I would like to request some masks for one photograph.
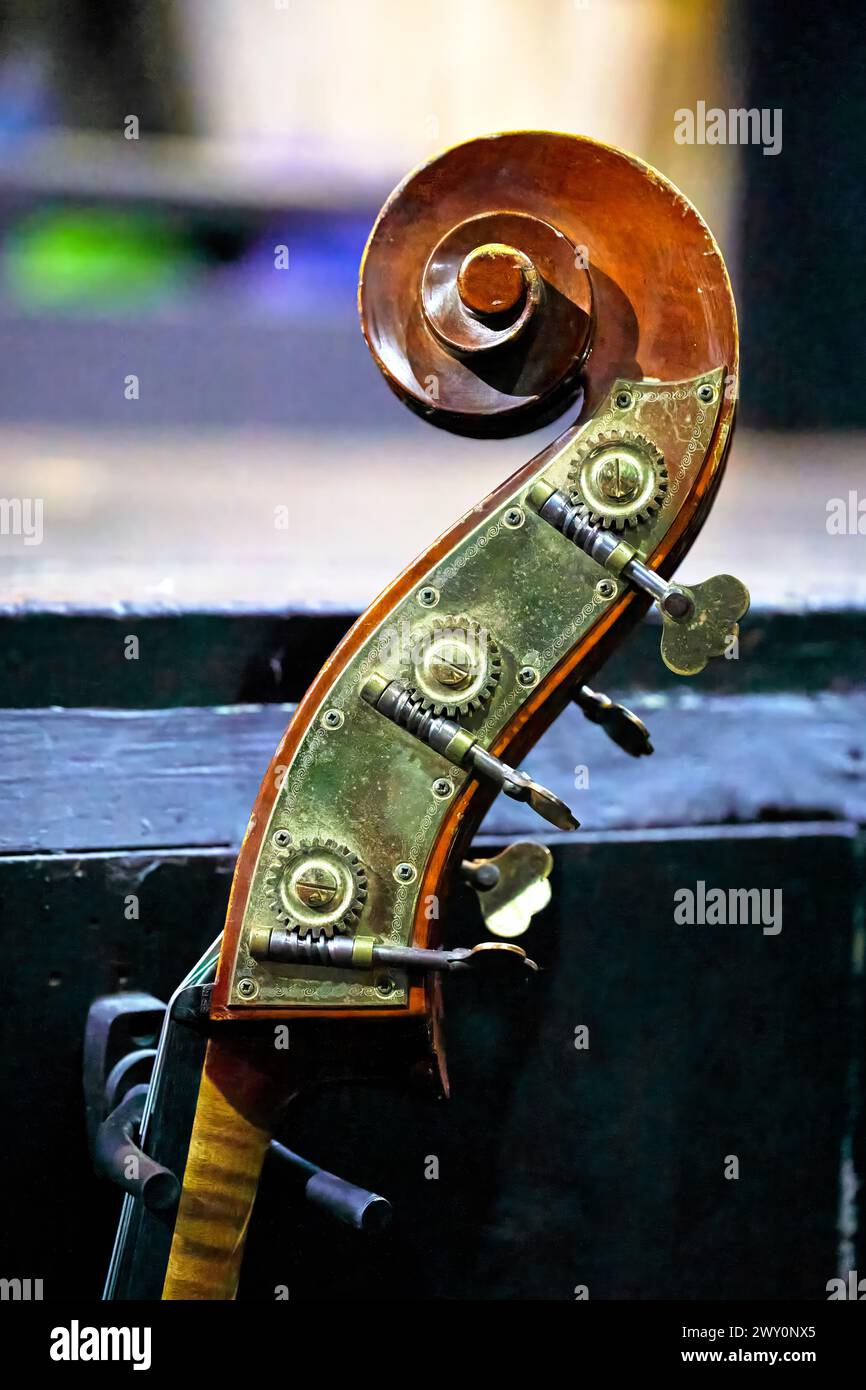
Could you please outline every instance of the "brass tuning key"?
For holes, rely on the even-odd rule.
[[[529,492],[529,500],[540,516],[612,574],[625,579],[652,596],[661,611],[663,622],[661,653],[664,663],[677,675],[693,675],[702,671],[710,658],[723,655],[727,645],[738,634],[738,623],[749,609],[749,594],[743,583],[731,575],[720,575],[690,587],[666,581],[644,564],[634,548],[614,534],[590,523],[567,495],[540,479]]]
[[[460,868],[463,878],[476,892],[487,930],[497,937],[509,939],[523,934],[530,925],[531,918],[547,906],[551,899],[549,878],[553,865],[553,856],[546,846],[532,842],[516,842],[490,859],[464,861]]]
[[[437,751],[455,766],[467,768],[494,785],[510,798],[529,804],[540,816],[559,829],[570,830],[579,828],[579,823],[563,801],[524,772],[516,770],[487,751],[473,735],[454,720],[425,709],[422,702],[415,698],[403,682],[373,673],[361,688],[361,696],[379,712]]]
[[[679,675],[693,675],[704,669],[709,658],[723,655],[729,643],[738,635],[740,621],[749,609],[749,592],[741,582],[731,575],[718,575],[692,587],[668,585],[668,595],[659,602],[663,620],[661,647],[662,659],[670,670]]]

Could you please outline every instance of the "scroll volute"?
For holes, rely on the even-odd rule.
[[[728,276],[712,235],[686,199],[656,171],[617,150],[577,136],[527,131],[487,137],[457,146],[411,174],[385,203],[370,238],[361,269],[359,308],[367,344],[390,385],[407,404],[435,424],[465,434],[495,436],[530,431],[560,413],[584,388],[590,410],[613,377],[683,379],[723,363],[736,371],[736,323]]]
[[[480,820],[490,796],[473,776],[457,777],[453,796],[436,808],[418,853],[410,916],[398,938],[390,868],[408,856],[395,807],[426,794],[445,768],[430,749],[409,751],[410,734],[391,725],[361,700],[359,672],[374,670],[371,643],[384,624],[423,618],[416,601],[427,585],[442,587],[442,612],[454,612],[471,570],[458,549],[467,542],[485,621],[509,623],[502,601],[560,571],[558,586],[522,594],[524,628],[514,642],[511,683],[527,646],[548,649],[535,685],[501,704],[501,719],[485,725],[484,744],[500,757],[516,763],[565,704],[576,679],[590,676],[647,603],[625,584],[579,629],[569,629],[566,615],[594,591],[593,564],[537,518],[513,534],[500,519],[601,411],[610,412],[617,381],[640,383],[669,451],[682,453],[675,501],[663,525],[646,533],[645,563],[667,577],[685,552],[705,514],[730,441],[738,363],[735,309],[719,248],[694,208],[665,178],[638,160],[585,138],[541,132],[520,132],[478,139],[448,151],[408,177],[387,201],[373,229],[362,263],[359,299],[362,327],[371,352],[396,395],[435,425],[468,435],[499,436],[533,429],[582,397],[577,422],[438,539],[370,605],[319,673],[297,710],[263,783],[238,862],[213,1005],[214,1019],[347,1016],[388,1019],[427,1016],[437,998],[409,980],[400,998],[305,1000],[288,974],[282,991],[244,1001],[237,993],[246,937],[260,907],[256,886],[278,822],[297,837],[329,831],[328,807],[311,795],[302,814],[298,809],[311,785],[296,778],[288,798],[282,780],[312,766],[309,749],[331,704],[337,707],[340,740],[327,752],[329,779],[321,782],[338,822],[349,801],[337,774],[363,740],[380,739],[370,790],[351,780],[351,814],[333,834],[364,859],[371,887],[363,930],[419,946],[435,943],[439,919],[424,911],[432,894],[442,898],[452,865]],[[711,374],[713,407],[700,414],[694,381]],[[551,641],[541,630],[555,599],[563,606]],[[679,434],[698,412],[704,433]]]

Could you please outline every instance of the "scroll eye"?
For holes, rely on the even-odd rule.
[[[532,262],[524,253],[502,243],[490,243],[477,247],[466,255],[457,274],[457,291],[465,309],[483,319],[491,319],[519,312],[525,304],[530,284],[537,281],[537,272]]]
[[[387,205],[366,249],[361,285],[361,317],[374,358],[403,399],[432,422],[457,432],[487,435],[520,433],[561,412],[580,390],[580,369],[590,349],[593,326],[593,289],[586,259],[570,237],[551,219],[525,212],[486,212],[455,219],[469,191],[455,187],[453,199],[441,201],[433,215],[410,181],[396,196],[394,214],[423,226],[423,233],[408,239],[389,236],[390,210]]]

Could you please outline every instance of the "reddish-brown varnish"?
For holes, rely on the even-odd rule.
[[[595,303],[595,335],[582,380],[586,398],[574,429],[590,416],[617,377],[680,380],[724,366],[735,380],[738,367],[736,318],[728,277],[716,243],[696,211],[671,184],[638,160],[586,139],[543,132],[520,132],[473,141],[449,151],[404,181],[382,211],[363,262],[360,297],[363,330],[372,344],[388,333],[387,361],[401,361],[400,325],[418,318],[419,274],[432,248],[458,220],[501,207],[542,217],[589,251]],[[310,1010],[231,1009],[227,993],[252,875],[277,792],[276,768],[288,765],[329,687],[379,624],[480,519],[475,508],[440,537],[378,596],[337,647],[301,701],[264,777],[238,861],[229,906],[213,1018],[317,1016]],[[524,755],[566,703],[577,676],[598,666],[647,606],[641,595],[628,593],[612,606],[539,686],[501,734],[492,751],[512,761]],[[696,534],[717,483],[730,437],[735,392],[725,391],[712,444],[671,527],[648,562],[663,574],[671,573]],[[484,788],[472,780],[448,809],[418,896],[441,889],[438,879],[447,855],[472,833],[490,799]],[[481,511],[492,511],[538,467],[543,455],[532,459],[484,500]],[[419,911],[414,941],[425,943],[429,926]],[[423,989],[413,989],[408,1009],[425,1008]],[[362,1010],[364,1017],[392,1017],[401,1010]],[[334,1020],[358,1011],[328,1010]],[[553,453],[572,430],[543,452]]]
[[[694,209],[670,183],[636,159],[576,136],[521,131],[456,146],[406,179],[382,210],[365,254],[359,298],[364,332],[393,389],[405,399],[412,390],[410,356],[418,351],[420,274],[432,249],[456,223],[480,213],[529,213],[559,228],[575,245],[588,248],[595,316],[591,349],[582,371],[583,402],[577,422],[555,443],[495,489],[481,506],[491,512],[592,414],[616,378],[682,380],[723,366],[733,382],[739,369],[736,318],[728,277],[715,241]],[[436,541],[374,600],[326,662],[298,707],[264,778],[240,853],[231,893],[211,1019],[221,1024],[208,1050],[165,1296],[231,1297],[258,1170],[274,1114],[248,1116],[236,1067],[237,1047],[228,1042],[233,1020],[289,1020],[303,1030],[328,1024],[339,1054],[340,1029],[363,1020],[369,1039],[401,1038],[395,1026],[410,1019],[435,1032],[439,993],[414,985],[406,1007],[374,1010],[239,1009],[229,1005],[227,995],[250,883],[277,791],[276,767],[288,765],[331,684],[387,615],[480,520],[475,508]],[[597,669],[647,608],[645,597],[629,592],[612,605],[531,695],[491,748],[510,763],[519,761],[567,703],[574,685]],[[709,450],[670,528],[647,563],[668,577],[697,535],[719,480],[732,430],[735,391],[725,390]],[[490,792],[471,779],[448,808],[420,883],[414,942],[425,946],[430,927],[420,906],[428,893],[444,894],[449,868],[462,852],[490,801]],[[211,1213],[231,1229],[210,1257],[195,1258],[195,1223],[214,1226],[201,1204],[203,1191],[223,1189],[214,1164],[213,1145],[236,1143],[240,1159],[236,1180],[246,1196],[237,1209]],[[439,423],[478,434],[503,432],[503,420],[494,413],[489,420],[440,419]],[[355,1045],[356,1075],[366,1072],[362,1045]],[[515,431],[533,423],[530,414],[515,420]],[[538,419],[549,407],[539,402]]]

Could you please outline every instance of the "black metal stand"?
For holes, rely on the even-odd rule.
[[[171,1212],[180,1197],[181,1183],[173,1172],[151,1159],[136,1143],[146,1102],[150,1075],[157,1052],[155,1045],[167,1006],[147,994],[122,993],[95,999],[88,1014],[84,1052],[84,1090],[88,1132],[94,1169],[155,1212]],[[348,1182],[297,1155],[277,1141],[272,1141],[269,1152],[277,1159],[296,1193],[331,1219],[369,1235],[381,1232],[390,1224],[392,1209],[386,1198]],[[193,1025],[201,1020],[200,986],[194,999],[180,998],[172,1018]]]

